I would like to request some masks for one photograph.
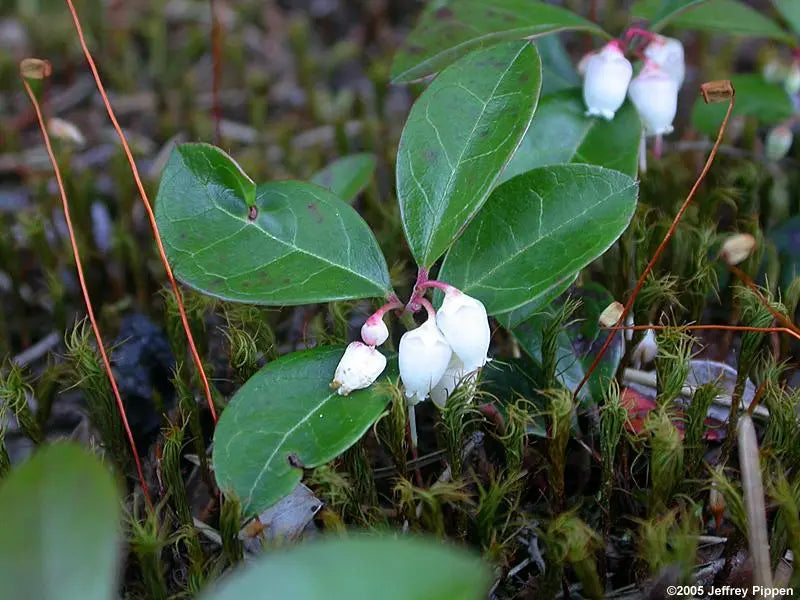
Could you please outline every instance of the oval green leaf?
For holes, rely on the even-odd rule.
[[[438,278],[481,300],[491,314],[511,311],[523,306],[571,274],[583,268],[606,251],[626,229],[635,210],[638,189],[636,181],[623,173],[591,165],[561,165],[539,168],[513,178],[496,189],[483,209],[448,253]]]
[[[59,443],[41,448],[34,456],[11,473],[0,485],[0,503],[4,516],[0,532],[0,598],[20,598],[44,600],[107,600],[115,596],[121,538],[119,525],[120,505],[114,479],[106,467],[95,457],[76,445]]]
[[[387,295],[391,287],[386,262],[370,229],[354,209],[320,186],[300,181],[277,181],[257,186],[226,153],[208,144],[185,144],[174,150],[164,171],[156,202],[156,217],[166,252],[176,276],[186,284],[202,292],[225,300],[270,305],[291,305]]]
[[[442,72],[418,99],[412,108],[400,141],[397,162],[397,190],[404,230],[413,255],[420,266],[428,268],[444,253],[484,203],[493,186],[520,142],[531,121],[537,103],[541,82],[541,66],[537,51],[531,43],[518,40],[469,54]]]
[[[343,398],[328,387],[345,347],[326,347],[290,354],[266,365],[242,386],[225,409],[215,430],[213,460],[218,485],[225,492],[233,492],[242,500],[245,513],[254,514],[264,510],[291,492],[302,478],[302,468],[312,468],[330,461],[357,441],[381,414],[390,398],[388,393],[379,383]]]
[[[638,157],[642,126],[636,110],[627,100],[616,114],[612,121],[584,116],[585,107],[580,90],[570,90],[542,97],[536,111],[536,115],[516,152],[501,177],[501,182],[537,167],[569,163],[581,163],[597,165],[622,172],[635,178],[638,171]]]
[[[340,158],[312,176],[311,182],[328,189],[345,202],[352,203],[369,182],[375,170],[376,164],[374,156],[370,154],[355,154]]]
[[[795,0],[772,0],[772,3],[783,18],[792,28],[796,35],[800,35],[800,3]]]
[[[495,319],[506,329],[511,329],[528,319],[542,308],[549,305],[570,288],[577,278],[580,272],[575,272],[542,292],[536,297],[520,307],[511,311],[494,315]]]
[[[722,33],[728,35],[771,38],[793,44],[793,38],[775,22],[750,6],[736,0],[709,0],[701,2],[673,1],[669,2],[666,11],[662,10],[664,4],[659,4],[657,0],[648,0],[634,9],[636,15],[654,19],[659,29],[667,24],[679,28]],[[669,10],[670,6],[675,10]]]
[[[708,0],[637,0],[633,5],[631,9],[633,16],[650,21],[650,31],[658,31],[664,27],[671,21],[690,8]]]
[[[732,114],[734,116],[756,117],[761,124],[768,125],[777,124],[788,119],[794,114],[794,110],[791,99],[782,86],[765,81],[760,74],[745,74],[732,77],[731,81],[736,91],[736,100]],[[726,103],[707,104],[699,97],[693,107],[691,116],[693,125],[701,132],[711,137],[715,137],[728,107]]]
[[[328,600],[332,598],[359,600],[475,600],[487,597],[491,574],[487,566],[476,556],[438,541],[404,537],[396,538],[359,535],[346,538],[330,538],[306,544],[284,551],[268,553],[253,563],[232,573],[215,588],[201,597],[207,600],[234,600],[264,598],[267,590],[270,598],[313,600]]]
[[[595,24],[561,7],[530,0],[446,0],[435,2],[430,2],[421,15],[415,27],[397,53],[392,66],[391,77],[394,83],[409,82],[437,72],[471,51],[504,41],[535,37],[565,30],[582,30],[606,36],[605,32]]]

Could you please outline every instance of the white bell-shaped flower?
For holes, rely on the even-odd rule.
[[[674,79],[653,62],[648,61],[640,72],[631,82],[628,93],[642,120],[646,135],[664,135],[673,131],[673,122],[677,109],[678,87]]]
[[[329,386],[340,395],[346,396],[352,391],[365,388],[372,384],[386,368],[387,359],[375,348],[358,341],[354,341],[348,345],[335,371],[333,380]]]
[[[601,51],[586,58],[582,66],[585,70],[583,88],[583,97],[587,108],[586,116],[599,116],[608,120],[613,119],[616,112],[624,102],[627,89],[632,77],[632,65],[625,57],[620,44],[618,40],[611,40]]]
[[[487,354],[490,342],[491,333],[486,310],[482,302],[450,286],[446,292],[441,306],[436,315],[436,320],[438,327],[450,345],[453,351],[462,360],[466,372],[471,372],[483,366],[488,360]]]
[[[437,327],[435,318],[430,315],[426,322],[418,328],[408,331],[400,338],[398,359],[400,375],[405,389],[405,394],[410,404],[415,404],[424,400],[441,379],[450,361],[452,350],[447,341]]]
[[[382,344],[388,339],[389,333],[388,329],[382,317],[382,314],[375,313],[366,320],[361,329],[361,336],[364,343],[370,346],[378,346]]]
[[[656,35],[645,48],[644,52],[644,56],[656,64],[676,82],[678,89],[682,85],[685,77],[685,66],[684,49],[682,43],[677,39]]]
[[[454,353],[444,374],[438,384],[431,390],[430,395],[432,401],[441,408],[444,408],[449,397],[458,386],[465,386],[474,384],[477,378],[478,370],[470,372],[465,370],[463,362]]]
[[[793,134],[791,128],[785,125],[778,125],[770,130],[766,139],[766,155],[768,159],[775,161],[781,160],[788,154],[793,142]]]

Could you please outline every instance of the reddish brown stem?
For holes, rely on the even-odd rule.
[[[788,318],[770,305],[769,301],[763,295],[757,286],[747,274],[738,267],[734,265],[728,265],[729,269],[755,294],[757,298],[762,304],[778,322],[783,324],[787,328],[796,333],[795,337],[800,338],[800,329]]]
[[[646,330],[650,329],[656,331],[669,329],[686,330],[708,330],[731,331],[768,333],[784,333],[800,340],[800,334],[791,329],[784,327],[756,327],[729,325],[712,325],[690,325],[668,326],[645,325],[641,326],[618,326],[603,328],[615,331],[626,330]]]
[[[69,204],[59,167],[53,151],[50,139],[38,101],[26,79],[22,77],[23,84],[33,106],[37,120],[45,142],[46,150],[54,171],[60,196],[69,238],[75,263],[80,286],[89,319],[109,382],[111,386],[133,457],[138,477],[146,503],[151,510],[153,509],[152,499],[145,479],[138,452],[129,423],[126,412],[111,366],[96,319],[86,283],[78,247],[70,214]]]
[[[710,169],[722,140],[735,103],[735,91],[729,82],[726,87],[729,91],[727,111],[721,125],[716,139],[703,168],[675,217],[668,231],[653,256],[640,276],[634,289],[624,307],[614,329],[618,328],[624,322],[645,282],[647,277],[661,256],[672,237],[681,219],[691,203],[705,177]],[[608,336],[583,378],[574,391],[574,397],[577,398],[580,391],[597,367],[616,335],[616,330]],[[704,87],[703,92],[707,102],[709,97],[708,93]]]
[[[200,376],[206,399],[213,421],[217,423],[217,416],[208,380],[206,375],[192,335],[181,294],[167,259],[152,206],[145,190],[127,140],[118,122],[109,100],[94,60],[86,42],[82,27],[72,0],[66,0],[78,37],[82,49],[111,122],[119,137],[143,204],[148,216],[161,260],[174,295],[192,358]]]

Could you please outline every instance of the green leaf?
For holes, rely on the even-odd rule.
[[[781,85],[766,82],[760,74],[746,74],[732,77],[731,80],[736,92],[736,99],[732,116],[739,116],[756,117],[760,123],[767,125],[780,123],[793,115],[794,109],[790,98]],[[706,104],[700,97],[695,103],[692,110],[692,123],[701,132],[712,137],[716,136],[727,109],[727,103]]]
[[[119,522],[120,506],[114,479],[106,467],[95,457],[76,445],[58,443],[40,448],[34,456],[11,473],[0,485],[0,505],[4,514],[0,534],[0,598],[51,600],[107,600],[116,596],[116,579],[121,541]]]
[[[566,277],[541,293],[536,297],[521,307],[511,311],[495,315],[495,319],[506,329],[510,329],[523,322],[529,318],[541,308],[549,305],[566,291],[576,280],[580,272],[576,272]]]
[[[330,461],[356,442],[381,414],[389,400],[389,393],[378,384],[342,397],[329,388],[336,367],[344,351],[344,347],[325,347],[291,354],[266,365],[241,387],[224,411],[215,430],[213,460],[217,482],[223,491],[236,493],[243,502],[245,514],[261,512],[291,492],[302,478],[302,467],[312,468]]]
[[[345,202],[351,203],[366,186],[373,175],[376,165],[374,156],[370,154],[355,154],[340,158],[312,176],[311,182],[328,189]]]
[[[800,35],[800,3],[796,0],[772,0],[772,3],[784,19],[792,28],[797,35]]]
[[[325,600],[336,598],[351,600],[475,600],[487,597],[491,574],[486,564],[477,557],[448,544],[411,537],[377,537],[358,535],[345,538],[330,538],[300,545],[287,550],[268,553],[244,568],[239,568],[214,589],[202,596],[206,600],[237,600],[269,597],[282,599]]]
[[[542,96],[552,94],[567,89],[572,89],[581,86],[581,79],[574,67],[573,61],[567,52],[559,36],[553,35],[536,39],[535,44],[540,56],[542,64]]]
[[[576,315],[577,319],[570,327],[558,333],[557,360],[557,377],[563,386],[573,392],[581,382],[609,334],[600,328],[598,320],[601,313],[613,300],[611,294],[601,286],[591,283],[576,289],[569,296],[580,299],[582,303]],[[595,370],[580,393],[580,398],[584,401],[601,402],[604,391],[615,374],[624,353],[623,334],[617,334]],[[553,317],[555,307],[545,307],[533,315],[528,320],[514,328],[513,332],[522,347],[537,363],[541,362],[542,331]]]
[[[440,0],[429,3],[412,31],[395,56],[391,71],[392,83],[399,83],[412,81],[437,72],[471,51],[504,41],[535,37],[564,30],[582,30],[609,37],[606,33],[595,24],[563,8],[531,0]]]
[[[438,278],[481,300],[491,315],[514,310],[523,306],[603,254],[627,228],[636,206],[637,184],[632,178],[616,171],[589,165],[559,165],[535,169],[509,180],[494,191],[483,209],[448,253]]]
[[[650,21],[650,25],[649,29],[652,31],[658,31],[664,27],[683,12],[688,9],[707,0],[638,0],[631,8],[632,15]]]
[[[174,150],[165,169],[156,201],[156,217],[167,255],[177,277],[186,284],[204,293],[227,300],[257,304],[284,305],[322,302],[345,299],[385,296],[391,289],[386,262],[370,229],[356,211],[327,190],[311,183],[281,180],[257,186],[229,156],[219,149],[205,144],[185,144]]]
[[[569,90],[541,98],[531,125],[501,178],[501,182],[537,167],[567,163],[578,163],[593,164],[616,170],[636,178],[638,171],[638,156],[641,139],[641,122],[635,109],[630,102],[625,102],[612,121],[584,116],[585,107],[580,90]]]
[[[506,43],[469,54],[442,72],[413,105],[400,141],[397,162],[397,190],[404,230],[413,255],[420,266],[428,268],[444,253],[484,203],[495,182],[518,145],[529,125],[537,103],[541,82],[541,66],[536,48],[527,41]]]
[[[660,28],[668,23],[678,28],[698,30],[723,33],[729,35],[765,37],[792,43],[792,36],[773,21],[756,10],[737,0],[706,0],[708,1],[688,3],[677,1],[669,3],[678,7],[673,13],[665,14],[659,19],[658,14],[654,14]],[[648,6],[655,3],[647,2]]]

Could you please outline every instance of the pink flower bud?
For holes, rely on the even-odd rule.
[[[625,57],[618,41],[612,39],[601,51],[586,58],[582,66],[585,70],[583,89],[584,101],[587,107],[586,116],[599,116],[608,120],[613,119],[616,112],[624,102],[626,92],[632,76],[632,65]]]
[[[348,345],[335,371],[334,378],[330,385],[340,395],[347,396],[351,391],[365,388],[371,385],[380,375],[386,367],[386,358],[376,349],[358,341],[354,341]]]
[[[725,262],[731,265],[738,265],[749,257],[752,253],[756,246],[756,240],[753,235],[745,233],[738,233],[730,236],[723,242],[720,253]]]
[[[405,388],[405,394],[410,404],[415,404],[424,400],[435,386],[439,383],[447,368],[452,355],[452,349],[445,338],[437,327],[435,318],[430,315],[426,322],[418,328],[406,332],[400,339],[398,360],[400,376]]]
[[[388,329],[382,317],[382,314],[375,313],[366,320],[361,329],[361,336],[364,343],[370,346],[378,346],[382,344],[388,339],[389,333]]]
[[[488,360],[487,355],[491,334],[486,309],[480,301],[463,293],[455,288],[451,287],[446,291],[441,307],[436,315],[437,325],[454,352],[464,364],[465,372],[471,372],[483,366]]]
[[[645,57],[657,65],[675,81],[678,88],[682,85],[685,77],[685,68],[684,49],[681,42],[677,39],[656,35],[644,50]]]
[[[667,134],[673,131],[673,122],[677,109],[678,86],[672,77],[665,72],[653,62],[647,62],[640,73],[631,82],[628,93],[641,118],[646,135],[660,135]]]

